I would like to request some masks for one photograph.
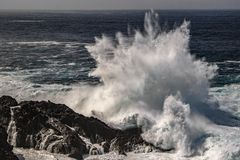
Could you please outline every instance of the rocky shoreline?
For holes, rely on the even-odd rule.
[[[64,104],[56,104],[49,101],[23,101],[19,103],[13,98],[9,96],[2,96],[0,99],[0,130],[1,144],[0,156],[7,160],[14,160],[18,158],[12,152],[13,147],[20,147],[28,149],[45,150],[52,153],[56,153],[65,154],[71,157],[79,160],[83,159],[83,155],[89,154],[94,155],[102,154],[114,151],[124,155],[128,152],[134,151],[145,152],[151,152],[152,150],[167,151],[160,148],[156,148],[142,139],[141,134],[142,133],[140,128],[132,128],[125,130],[121,130],[109,127],[108,125],[94,117],[86,117],[75,112]]]

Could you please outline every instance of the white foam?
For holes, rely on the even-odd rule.
[[[97,88],[89,97],[89,101],[81,106],[85,105],[85,109],[90,113],[94,108],[98,108],[98,111],[103,112],[109,112],[104,114],[116,117],[113,113],[120,114],[120,112],[129,114],[142,109],[146,109],[154,112],[161,113],[162,111],[164,101],[167,96],[176,94],[180,92],[184,101],[191,103],[198,103],[198,101],[205,101],[208,97],[208,89],[209,85],[208,80],[213,77],[215,68],[215,66],[211,66],[205,62],[199,60],[195,60],[193,56],[191,56],[188,49],[189,37],[188,22],[184,22],[182,26],[172,31],[159,33],[153,29],[149,23],[157,23],[155,22],[149,22],[148,17],[150,16],[146,16],[145,25],[147,33],[136,32],[134,39],[126,37],[119,33],[115,36],[118,42],[115,44],[109,37],[96,38],[96,44],[91,46],[87,46],[88,50],[97,61],[97,69],[92,72],[91,75],[100,77],[104,83],[104,85]]]
[[[87,160],[97,160],[95,159],[100,160],[111,160],[109,159],[114,160],[124,160],[126,157],[122,155],[120,155],[114,152],[112,152],[102,155],[87,156],[86,155],[84,159]]]
[[[16,23],[40,23],[45,21],[43,20],[12,20],[9,22]]]
[[[60,43],[61,42],[53,41],[36,41],[32,42],[28,41],[30,42],[25,41],[23,42],[10,42],[7,44],[12,44],[27,45],[59,45]]]
[[[192,151],[192,146],[193,140],[197,138],[201,135],[203,131],[201,130],[199,126],[195,127],[192,123],[190,117],[190,106],[186,104],[183,104],[180,100],[175,97],[171,96],[170,96],[165,100],[163,112],[159,119],[157,123],[148,130],[142,134],[144,139],[158,147],[169,150],[170,149],[174,149],[180,152],[183,152],[179,154],[186,155],[192,155],[194,151]]]
[[[39,151],[32,149],[15,148],[13,149],[15,150],[13,150],[16,155],[17,153],[18,158],[21,160],[76,160],[73,158],[67,157],[67,155],[60,154],[56,154],[50,153],[46,151],[43,150]]]
[[[86,43],[71,42],[67,42],[51,41],[18,41],[14,42],[9,42],[6,44],[13,45],[15,44],[20,45],[29,45],[33,46],[38,45],[63,45],[67,47],[71,47],[69,46],[73,47],[81,45],[86,45]]]
[[[142,33],[137,31],[134,36],[125,36],[120,33],[116,34],[116,42],[108,37],[96,38],[96,44],[86,47],[97,62],[97,68],[90,74],[101,78],[103,85],[93,88],[88,88],[88,92],[83,92],[83,96],[79,98],[79,112],[95,116],[110,123],[124,128],[131,126],[141,126],[143,130],[143,138],[147,141],[157,146],[167,149],[176,149],[172,157],[178,157],[183,158],[191,156],[194,158],[200,154],[200,159],[223,159],[236,152],[237,156],[240,149],[236,142],[229,141],[236,135],[238,129],[219,126],[223,134],[219,134],[212,130],[206,129],[211,127],[213,122],[209,121],[208,118],[217,123],[228,120],[222,112],[218,110],[217,105],[212,105],[211,98],[209,95],[209,80],[213,78],[217,67],[200,60],[195,59],[189,52],[189,22],[184,21],[181,26],[170,31],[161,31],[157,21],[158,15],[152,12],[146,14],[145,19],[145,32]],[[236,150],[215,148],[215,144],[224,144],[229,143],[228,148],[232,147]],[[208,157],[212,153],[218,152],[222,154],[216,158],[212,156]],[[226,136],[225,130],[230,130],[235,134]],[[217,135],[219,142],[214,138]],[[228,142],[224,140],[227,138]]]
[[[236,116],[240,117],[240,85],[238,84],[234,84],[230,85],[226,85],[222,87],[215,87],[210,89],[210,95],[212,95],[217,101],[220,105],[219,104],[220,109],[224,110],[231,113],[232,114]]]
[[[19,101],[28,100],[51,100],[52,102],[59,103],[63,103],[68,105],[72,107],[74,107],[78,102],[74,101],[74,99],[68,100],[70,99],[66,99],[68,96],[73,95],[78,96],[80,93],[80,87],[77,86],[79,85],[73,86],[68,86],[55,84],[49,85],[38,85],[40,87],[34,87],[37,85],[25,80],[25,76],[14,74],[12,75],[0,75],[0,88],[1,88],[0,92],[0,96],[5,95],[9,95],[15,98]]]
[[[193,159],[212,160],[240,159],[240,141],[239,126],[232,127],[216,125],[208,119],[227,122],[228,120],[222,112],[218,112],[219,108],[229,111],[230,113],[235,112],[239,103],[238,87],[222,88],[212,88],[209,96],[209,80],[213,78],[217,67],[201,60],[198,60],[189,53],[189,22],[184,21],[182,25],[172,30],[168,31],[162,30],[157,21],[158,15],[153,12],[148,12],[145,17],[145,30],[143,33],[136,31],[134,35],[125,36],[120,33],[116,34],[116,40],[105,36],[96,39],[96,43],[86,47],[93,57],[97,62],[97,67],[90,75],[101,77],[103,84],[96,86],[86,86],[76,85],[69,87],[61,85],[45,85],[40,88],[32,88],[32,83],[24,82],[16,78],[1,77],[1,86],[4,94],[16,95],[17,98],[26,100],[27,99],[49,99],[58,103],[64,103],[70,106],[80,113],[87,115],[93,115],[116,127],[125,128],[135,126],[143,127],[143,138],[147,141],[157,146],[168,149],[172,148],[176,149],[171,153],[158,153],[136,154],[130,153],[127,157],[115,155],[111,153],[99,156],[88,157],[88,159],[96,158],[103,159],[111,159],[111,157],[123,159],[159,159],[159,155],[163,159]],[[213,95],[215,95],[221,106],[213,105]],[[225,94],[229,91],[234,94],[233,98],[229,98],[229,103],[225,102],[227,98],[233,94]],[[228,106],[233,104],[235,98],[237,103],[228,109]],[[216,89],[223,89],[225,93],[219,92]]]
[[[18,133],[16,129],[16,123],[14,117],[14,110],[15,108],[19,108],[21,106],[14,106],[16,107],[11,107],[10,110],[11,114],[11,118],[9,123],[7,131],[8,135],[7,141],[12,145],[15,146],[17,146],[17,135]]]

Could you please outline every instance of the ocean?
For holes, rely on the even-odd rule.
[[[235,160],[240,159],[240,40],[240,10],[163,10],[159,11],[127,10],[118,11],[0,11],[0,95],[9,95],[19,100],[48,100],[58,103],[66,104],[78,112],[90,116],[94,116],[117,128],[125,128],[133,126],[141,126],[143,130],[143,138],[157,146],[178,148],[175,153],[141,153],[137,154],[131,153],[123,159],[159,159],[198,159]],[[107,159],[113,155],[107,154],[96,158]]]

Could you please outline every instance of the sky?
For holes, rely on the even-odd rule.
[[[100,10],[131,9],[240,9],[240,0],[0,0],[0,8],[5,10],[9,9],[14,10],[14,9],[21,10]]]

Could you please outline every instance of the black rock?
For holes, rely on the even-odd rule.
[[[13,106],[17,106],[18,105],[17,101],[13,98],[9,96],[3,96],[1,97],[0,98],[0,106],[8,106],[6,107]]]
[[[6,131],[11,118],[10,111],[10,107],[12,106],[16,106],[18,105],[17,101],[13,98],[9,96],[4,96],[0,97],[0,125],[5,128]]]
[[[44,115],[48,117],[54,118],[60,121],[61,123],[66,125],[72,128],[82,136],[90,139],[91,143],[100,143],[106,141],[110,141],[114,138],[115,138],[119,131],[108,126],[106,124],[99,120],[93,117],[86,117],[82,115],[75,112],[71,109],[65,105],[61,104],[55,104],[51,102],[47,102],[43,101],[39,102],[29,101],[24,101],[19,104],[22,108],[27,108],[27,113],[32,108],[42,115]],[[37,125],[35,123],[33,127]]]
[[[131,128],[126,130],[125,130],[121,132],[122,133],[118,135],[112,140],[110,148],[110,151],[116,150],[119,151],[119,154],[124,154],[124,156],[126,152],[130,152],[136,150],[138,146],[147,145],[147,143],[142,139],[141,134],[142,132],[140,128]]]
[[[0,126],[0,159],[7,160],[18,160],[18,159],[14,154],[12,151],[13,147],[7,142],[7,134],[4,128]]]
[[[8,134],[8,140],[12,145],[16,147],[33,148],[39,150],[46,150],[50,152],[57,153],[67,154],[72,157],[79,159],[82,159],[82,155],[89,153],[91,147],[82,140],[84,138],[89,140],[91,144],[98,144],[104,152],[104,153],[115,150],[124,155],[127,152],[136,150],[140,146],[149,146],[153,147],[152,145],[147,143],[142,139],[141,134],[142,133],[140,128],[133,128],[122,131],[122,130],[112,128],[103,122],[93,117],[86,117],[75,112],[64,104],[56,104],[49,101],[48,102],[44,101],[39,102],[37,101],[25,101],[18,103],[13,98],[6,96],[0,98],[0,107],[1,113],[0,124],[3,125]]]
[[[31,148],[40,149],[46,150],[50,152],[55,153],[69,154],[75,158],[82,159],[82,154],[86,153],[86,148],[85,144],[82,140],[78,135],[76,131],[73,130],[66,125],[61,123],[58,119],[49,116],[48,114],[41,112],[41,110],[33,105],[25,105],[21,104],[15,107],[11,107],[11,120],[8,129],[8,135],[9,133],[8,139],[11,144],[16,147]]]
[[[103,147],[104,153],[108,153],[110,148],[110,143],[106,142],[102,142],[101,146]]]

